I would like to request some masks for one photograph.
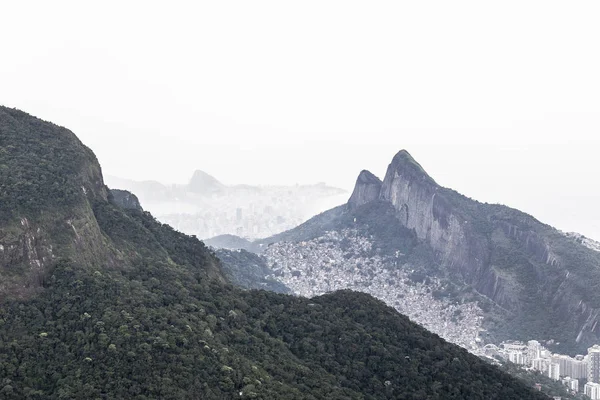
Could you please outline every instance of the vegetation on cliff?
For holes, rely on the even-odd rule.
[[[246,289],[262,289],[280,293],[291,294],[290,289],[280,282],[271,278],[266,278],[273,272],[267,265],[264,259],[258,255],[242,249],[236,250],[218,249],[214,252],[221,262],[223,271],[225,275],[233,284]]]
[[[101,173],[95,155],[77,139],[73,133],[66,129],[38,119],[21,111],[0,106],[0,221],[4,222],[19,215],[38,216],[45,210],[54,212],[65,210],[79,204],[85,196],[84,190],[101,190]]]

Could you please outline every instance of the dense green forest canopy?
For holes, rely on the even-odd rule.
[[[243,291],[205,276],[200,267],[212,256],[184,243],[192,240],[155,221],[149,214],[133,210],[123,211],[104,205],[115,213],[153,229],[151,236],[179,256],[177,265],[170,265],[150,257],[141,259],[122,269],[95,270],[63,260],[55,265],[41,295],[28,301],[4,301],[0,315],[0,376],[4,376],[2,393],[20,398],[165,398],[279,398],[365,398],[502,399],[543,398],[498,369],[433,335],[370,296],[352,292],[340,292],[314,299],[304,299],[262,291]],[[121,231],[112,232],[117,224],[98,213],[100,225],[117,240],[123,240]]]
[[[81,187],[93,191],[102,189],[102,177],[97,160],[92,151],[82,144],[72,132],[66,129],[38,119],[21,111],[0,106],[0,221],[6,221],[19,215],[37,216],[41,211],[48,210],[67,209],[76,205],[85,195]]]

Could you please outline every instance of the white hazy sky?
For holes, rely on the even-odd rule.
[[[600,240],[600,163],[600,1],[359,1],[260,1],[120,2],[0,1],[0,104],[18,108],[71,129],[97,153],[106,174],[129,178],[185,182],[196,168],[205,170],[226,183],[309,183],[322,181],[351,190],[358,172],[366,168],[383,178],[387,164],[398,150],[406,148],[439,183],[482,201],[497,202],[519,208],[563,230],[574,230]]]

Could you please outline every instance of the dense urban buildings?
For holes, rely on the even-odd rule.
[[[387,257],[375,254],[373,242],[354,229],[345,229],[340,232],[331,231],[317,238],[299,243],[281,242],[269,245],[264,253],[268,265],[273,271],[273,278],[281,282],[291,289],[294,294],[306,297],[311,297],[338,290],[350,289],[367,293],[383,301],[416,322],[447,340],[459,345],[476,354],[481,354],[479,334],[481,330],[482,313],[476,302],[456,302],[439,295],[445,289],[438,279],[432,278],[424,279],[420,282],[414,282],[411,278],[412,270],[396,268],[396,257]]]
[[[526,369],[538,371],[556,381],[560,380],[571,392],[577,393],[582,385],[584,393],[592,399],[600,399],[600,345],[595,345],[589,348],[587,355],[578,355],[574,357],[561,354],[553,354],[536,340],[532,340],[526,343],[518,341],[507,341],[500,344],[500,346],[488,345],[484,346],[484,354],[489,357],[498,357],[518,365]]]

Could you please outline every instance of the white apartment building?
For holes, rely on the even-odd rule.
[[[588,349],[587,366],[588,371],[588,376],[587,378],[588,382],[600,383],[600,345],[594,345]]]
[[[534,359],[541,358],[541,354],[542,348],[541,344],[537,341],[535,340],[529,340],[527,344],[527,353],[530,364]]]
[[[585,394],[593,400],[600,400],[600,384],[592,382],[589,382],[585,385],[584,390],[584,394]]]
[[[556,381],[560,380],[560,364],[556,363],[550,363],[548,369],[548,377]]]
[[[545,358],[537,358],[532,361],[532,368],[539,371],[543,373],[547,372],[549,368],[550,360]]]
[[[588,374],[588,367],[587,362],[583,360],[579,360],[575,359],[575,360],[571,362],[571,373],[568,375],[572,378],[577,379],[583,379],[587,378]]]
[[[509,351],[508,354],[508,360],[513,363],[519,365],[527,365],[527,357],[525,353],[521,351]]]
[[[575,393],[579,392],[579,380],[567,376],[561,381],[571,392],[575,392]]]

